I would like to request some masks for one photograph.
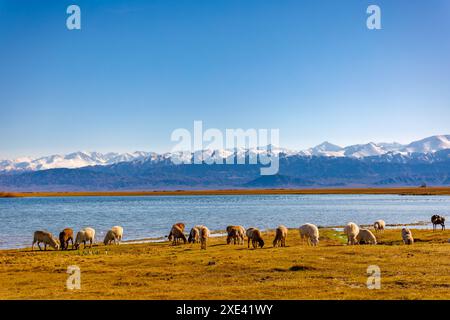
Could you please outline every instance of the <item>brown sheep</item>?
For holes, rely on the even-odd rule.
[[[445,217],[437,215],[433,215],[431,218],[431,221],[433,225],[433,231],[436,230],[436,226],[439,225],[441,225],[441,230],[445,230]]]
[[[196,243],[200,242],[200,231],[197,226],[191,229],[188,239],[188,243]]]
[[[201,245],[201,249],[202,249],[206,250],[207,242],[208,237],[209,239],[210,233],[209,229],[205,226],[198,226],[199,232],[199,236]]]
[[[403,228],[401,234],[402,232],[402,237],[404,244],[411,245],[414,243],[414,238],[413,240],[412,232],[407,228]]]
[[[244,242],[245,229],[241,226],[229,226],[226,228],[227,232],[227,244],[230,244],[232,240],[234,244],[243,244]]]
[[[173,241],[172,244],[175,245],[179,242],[180,238],[186,245],[187,240],[186,237],[183,232],[184,228],[184,224],[183,223],[181,227],[180,224],[174,224],[172,227],[172,228],[168,237],[169,241]]]
[[[285,226],[281,225],[276,229],[275,239],[273,241],[273,247],[275,247],[280,244],[282,248],[286,246],[286,239],[288,231],[288,230]]]
[[[32,250],[34,250],[34,246],[36,242],[40,250],[42,250],[41,246],[40,248],[40,243],[44,243],[44,250],[46,250],[47,246],[48,245],[52,247],[56,250],[60,249],[59,248],[59,245],[56,240],[50,232],[42,231],[35,231],[32,246]]]
[[[177,226],[182,230],[180,231],[183,231],[184,233],[185,228],[185,224],[180,222],[179,222],[174,225]]]
[[[248,230],[247,228],[246,234],[248,238],[248,248],[250,248],[250,241],[252,241],[252,245],[255,250],[258,246],[259,245],[262,249],[264,245],[264,242],[262,238],[260,230],[256,228],[249,228]]]
[[[59,239],[61,247],[61,250],[67,250],[69,245],[69,241],[71,241],[72,245],[72,249],[74,249],[73,231],[74,230],[70,228],[66,228],[61,232],[59,234]]]

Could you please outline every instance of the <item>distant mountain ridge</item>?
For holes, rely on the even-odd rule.
[[[108,153],[90,152],[81,151],[63,155],[54,155],[36,158],[25,157],[12,160],[0,160],[0,172],[13,172],[34,171],[63,168],[71,169],[92,166],[106,166],[124,162],[142,161],[163,162],[179,154],[179,152],[159,154],[152,152],[138,151],[131,153],[118,153],[112,152]],[[398,143],[372,143],[353,145],[345,147],[341,147],[328,142],[324,142],[312,148],[300,151],[296,151],[274,147],[271,153],[282,154],[289,156],[305,156],[362,158],[385,155],[389,154],[394,155],[399,154],[404,156],[408,156],[415,153],[433,153],[443,150],[450,149],[450,135],[436,135],[406,145],[402,145]],[[240,149],[236,150],[208,150],[198,151],[188,156],[188,160],[205,155],[213,155],[219,158],[225,159],[229,157],[244,157],[258,154],[262,150],[255,150]]]
[[[423,185],[436,186],[450,185],[450,151],[449,136],[434,136],[407,145],[370,143],[342,148],[327,142],[313,148],[299,152],[273,147],[270,152],[279,155],[279,173],[271,176],[261,176],[260,172],[261,164],[249,164],[248,159],[264,150],[259,149],[253,150],[240,149],[232,150],[204,150],[189,154],[172,153],[160,154],[143,152],[128,154],[73,153],[66,156],[49,157],[32,162],[35,170],[6,170],[0,173],[0,191],[90,191],[212,189],[267,188],[295,188],[419,186]],[[176,155],[184,157],[191,162],[206,155],[232,160],[236,163],[237,158],[245,158],[246,164],[210,164],[200,162],[199,164],[174,164],[170,158]],[[62,166],[63,164],[73,166],[68,168],[62,167],[43,169],[53,165]],[[96,164],[76,168],[82,163]]]

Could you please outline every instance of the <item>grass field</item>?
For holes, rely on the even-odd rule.
[[[247,249],[247,245],[226,245],[223,237],[210,238],[207,251],[200,250],[200,244],[172,246],[168,243],[125,244],[106,247],[100,244],[84,251],[30,251],[30,249],[0,251],[0,299],[450,299],[450,231],[412,230],[417,242],[411,246],[402,245],[399,229],[389,230],[377,235],[379,245],[346,246],[342,234],[332,229],[320,229],[321,235],[319,247],[309,247],[301,242],[297,230],[290,230],[285,248],[272,248],[273,232],[265,233],[266,246],[262,249]],[[78,265],[81,271],[81,290],[66,290],[67,269],[68,265]],[[378,265],[381,270],[381,290],[369,290],[366,285],[368,265]]]
[[[89,192],[0,192],[0,198],[13,197],[41,197],[98,196],[158,196],[165,195],[169,196],[174,195],[239,195],[266,194],[389,194],[412,195],[450,195],[450,187],[401,187],[397,188],[341,188],[331,189],[327,188],[321,189],[241,189],[219,190],[190,190],[168,191],[121,191]]]

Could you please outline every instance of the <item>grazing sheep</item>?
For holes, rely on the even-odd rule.
[[[95,239],[95,231],[93,228],[87,227],[78,232],[76,237],[75,244],[75,249],[77,249],[79,248],[81,243],[85,244],[84,245],[84,248],[86,248],[86,242],[90,241],[90,247],[88,248],[91,248],[93,243]]]
[[[279,245],[280,243],[281,247],[286,247],[286,239],[288,231],[288,229],[283,225],[279,225],[281,226],[278,226],[275,232],[275,238],[273,241],[273,247],[275,247]]]
[[[61,247],[61,250],[67,250],[69,245],[69,241],[71,241],[72,245],[72,249],[74,248],[73,231],[71,228],[66,228],[61,232],[59,234],[59,239]]]
[[[209,238],[210,234],[210,233],[209,229],[205,226],[198,226],[199,232],[199,236],[201,245],[201,249],[206,250],[207,244],[207,239]]]
[[[374,222],[374,225],[373,225],[376,232],[380,231],[384,231],[386,225],[384,220],[378,220]]]
[[[172,241],[172,238],[175,245],[176,244],[180,242],[182,240],[184,240],[183,237],[175,237],[172,233],[172,229],[175,227],[177,227],[178,231],[176,231],[179,236],[180,230],[184,237],[185,224],[180,222],[178,222],[172,226],[172,228],[168,236],[169,241]],[[186,243],[186,241],[183,242]]]
[[[348,235],[347,236],[348,242],[347,240],[347,245],[354,245],[358,243],[357,239],[356,238],[359,232],[359,228],[355,223],[351,222],[344,227],[344,234]]]
[[[239,244],[243,244],[244,242],[245,231],[244,227],[240,226],[229,226],[226,228],[227,232],[227,244],[230,244],[233,239],[234,244],[238,243]]]
[[[246,229],[242,226],[237,226],[237,228],[239,236],[240,244],[244,244],[244,240],[246,232]]]
[[[415,242],[414,241],[411,231],[407,228],[403,228],[401,234],[402,232],[402,237],[404,244],[411,245]]]
[[[445,217],[437,215],[433,215],[431,218],[431,221],[433,225],[433,231],[436,230],[436,226],[439,225],[441,225],[441,230],[445,230]]]
[[[363,243],[368,244],[372,244],[376,245],[377,243],[376,237],[374,235],[370,230],[366,229],[360,229],[358,234],[356,238],[358,243],[360,244]]]
[[[123,228],[120,226],[115,226],[108,230],[108,231],[105,236],[104,241],[103,241],[105,245],[107,245],[114,241],[114,244],[120,244],[118,243],[122,240],[123,234]]]
[[[313,224],[308,223],[299,227],[299,230],[302,241],[306,238],[309,245],[316,246],[318,245],[319,241],[319,231],[317,227]]]
[[[200,242],[200,232],[198,228],[197,227],[193,227],[190,232],[188,239],[188,243],[196,243]]]
[[[180,238],[182,240],[185,245],[187,241],[186,237],[183,232],[184,230],[184,224],[183,224],[178,223],[173,225],[169,235],[168,237],[169,241],[172,241],[173,240],[172,244],[175,245],[180,241]]]
[[[42,250],[41,246],[40,248],[40,243],[44,243],[44,250],[46,250],[47,246],[48,245],[57,250],[59,249],[59,245],[56,240],[50,232],[42,231],[35,231],[34,234],[32,246],[32,251],[34,250],[34,246],[36,242],[40,250]]]
[[[247,229],[246,234],[248,238],[248,248],[250,248],[250,241],[252,241],[252,245],[255,250],[258,246],[259,245],[262,249],[264,245],[264,242],[262,238],[260,230],[252,227],[252,228]]]

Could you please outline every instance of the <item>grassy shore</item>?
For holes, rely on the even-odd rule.
[[[402,187],[400,188],[354,188],[300,189],[241,189],[219,190],[190,190],[168,191],[107,191],[103,192],[99,191],[91,192],[0,192],[0,197],[64,197],[87,196],[160,196],[165,195],[169,196],[178,195],[249,195],[272,194],[386,194],[409,195],[450,195],[450,187]]]
[[[413,246],[402,245],[399,229],[389,230],[377,235],[380,245],[346,246],[343,235],[332,229],[321,229],[320,246],[309,247],[301,243],[297,230],[290,230],[286,248],[272,248],[273,232],[263,233],[267,245],[262,249],[247,249],[247,245],[226,245],[223,237],[211,238],[206,252],[199,249],[199,244],[172,246],[168,243],[125,244],[106,247],[100,244],[84,251],[38,251],[32,252],[28,249],[0,251],[0,299],[450,299],[450,231],[412,230],[416,240]],[[381,290],[369,290],[366,286],[367,277],[366,270],[369,265],[378,265],[381,270]],[[81,290],[66,290],[67,269],[72,264],[81,268]]]

